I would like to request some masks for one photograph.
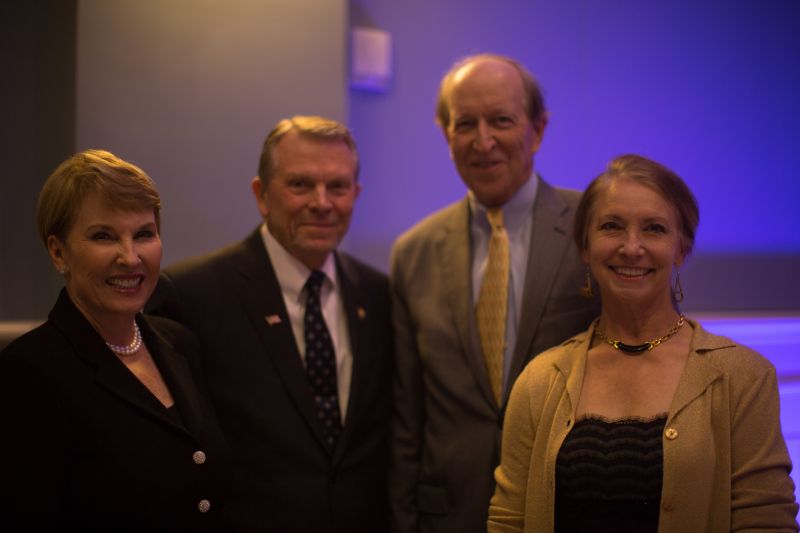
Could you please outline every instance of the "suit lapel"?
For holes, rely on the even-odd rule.
[[[723,337],[716,337],[709,334],[695,320],[687,319],[693,329],[690,351],[688,358],[670,407],[668,424],[689,404],[704,393],[707,388],[718,379],[724,378],[724,374],[719,368],[710,363],[704,354],[716,350],[734,347],[735,343]]]
[[[571,241],[568,231],[570,213],[567,205],[550,185],[537,177],[539,181],[537,194],[534,207],[530,242],[516,346],[515,345],[510,368],[510,375],[513,380],[519,375],[531,355],[533,341],[551,289],[561,263],[561,259],[567,251]],[[506,399],[510,388],[507,386],[505,393]]]
[[[151,354],[168,386],[179,411],[181,419],[187,431],[194,435],[202,434],[204,419],[201,399],[186,358],[177,352],[173,346],[151,326],[147,318],[141,317],[139,321],[142,334]]]
[[[445,225],[437,243],[437,263],[440,267],[445,296],[451,310],[455,327],[464,349],[468,365],[471,369],[482,393],[489,403],[497,407],[485,367],[485,363],[478,335],[473,300],[471,267],[472,263],[469,204],[466,198],[459,203]]]
[[[68,340],[73,348],[77,357],[94,370],[95,382],[110,394],[119,398],[134,408],[184,433],[187,431],[171,420],[162,404],[156,399],[138,379],[107,347],[100,336],[67,296],[63,289],[49,318]]]
[[[283,296],[273,266],[264,246],[260,232],[257,230],[245,241],[246,249],[240,264],[240,272],[243,276],[241,286],[236,289],[238,296],[252,325],[256,331],[261,343],[256,349],[270,358],[279,376],[286,385],[287,392],[305,420],[307,424],[322,446],[327,446],[317,415],[310,388],[293,333],[290,319],[284,303]]]
[[[371,374],[370,370],[374,354],[369,352],[367,340],[369,333],[366,329],[367,317],[370,310],[367,304],[367,298],[361,292],[358,273],[352,266],[347,257],[337,253],[336,257],[337,275],[344,306],[351,350],[353,357],[353,362],[347,411],[343,431],[336,448],[334,457],[335,461],[339,459],[353,437],[354,428],[357,428],[360,414],[359,409],[368,407],[367,403],[366,392]]]

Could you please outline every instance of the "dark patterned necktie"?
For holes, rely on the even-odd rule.
[[[322,272],[314,270],[306,281],[307,297],[304,324],[304,335],[306,347],[306,373],[314,398],[318,417],[324,429],[325,438],[330,446],[334,446],[341,431],[341,423],[338,398],[335,352],[329,331],[322,316],[320,294],[323,281],[325,276]]]

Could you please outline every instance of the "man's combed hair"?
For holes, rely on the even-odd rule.
[[[258,175],[263,183],[267,183],[277,165],[277,155],[274,149],[282,138],[291,131],[296,131],[301,135],[320,140],[341,140],[348,146],[353,153],[356,160],[355,178],[357,181],[360,168],[357,147],[351,131],[344,125],[337,121],[318,116],[305,116],[300,115],[279,121],[269,134],[264,142],[259,162]]]

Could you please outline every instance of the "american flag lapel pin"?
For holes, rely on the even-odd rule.
[[[366,310],[362,307],[358,307],[357,310],[357,315],[359,319],[364,320],[366,317]]]
[[[279,315],[273,314],[269,315],[264,316],[266,322],[269,326],[273,326],[277,325],[281,323],[281,319]]]

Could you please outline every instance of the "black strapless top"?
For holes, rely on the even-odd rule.
[[[172,403],[174,404],[169,407],[164,407],[168,417],[175,423],[183,427],[183,423],[181,415],[176,403]]]
[[[593,532],[636,533],[657,532],[663,473],[663,455],[662,436],[667,417],[664,413],[650,420],[632,419],[609,421],[594,415],[588,415],[578,420],[562,445],[556,461],[556,486],[555,531],[559,533],[589,531]]]

